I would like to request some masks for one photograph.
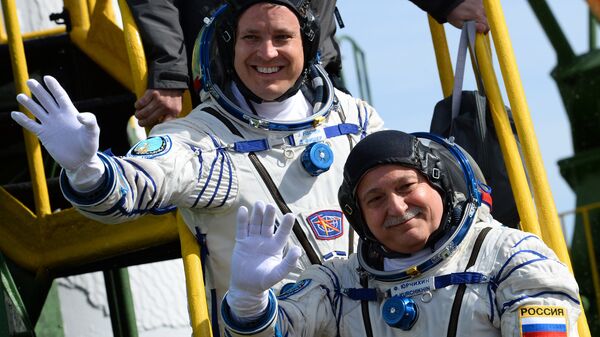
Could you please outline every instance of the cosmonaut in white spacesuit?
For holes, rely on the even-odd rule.
[[[577,319],[580,313],[577,283],[567,268],[545,244],[535,235],[503,226],[491,217],[489,188],[483,183],[479,169],[469,156],[453,143],[429,133],[408,134],[388,129],[368,135],[351,152],[344,167],[344,180],[339,190],[339,201],[348,220],[360,237],[358,252],[346,260],[329,261],[305,270],[295,285],[284,287],[278,297],[268,288],[293,268],[301,249],[291,247],[284,255],[283,250],[295,216],[287,213],[274,232],[275,208],[258,201],[249,217],[247,209],[241,207],[238,213],[238,232],[233,255],[231,285],[222,305],[221,315],[231,336],[543,336],[577,336]]]
[[[217,306],[228,286],[231,256],[235,237],[235,221],[238,205],[250,206],[260,199],[277,205],[279,214],[293,212],[298,215],[292,240],[305,250],[300,267],[349,254],[349,230],[337,201],[336,192],[342,180],[343,163],[351,148],[365,135],[383,127],[383,122],[373,108],[363,101],[335,89],[317,59],[319,27],[309,7],[295,7],[304,1],[280,0],[240,0],[220,8],[205,26],[200,36],[196,58],[202,74],[203,103],[186,117],[164,123],[153,128],[148,138],[138,143],[123,158],[98,152],[98,127],[94,115],[77,111],[67,94],[54,78],[44,77],[47,89],[35,80],[29,80],[28,85],[40,104],[23,94],[16,98],[38,118],[39,123],[18,112],[12,114],[15,121],[36,134],[53,157],[64,169],[61,176],[61,188],[66,198],[85,216],[107,223],[116,223],[130,220],[145,214],[155,214],[178,208],[189,228],[201,242],[209,302]],[[213,331],[218,330],[213,320]]]

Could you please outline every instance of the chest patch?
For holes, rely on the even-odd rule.
[[[311,282],[311,279],[304,279],[292,284],[287,284],[283,286],[279,295],[279,296],[276,297],[281,300],[281,299],[285,299],[292,295],[297,293],[308,286]]]
[[[331,240],[342,236],[343,232],[343,217],[341,211],[331,210],[321,210],[310,215],[306,218],[316,238],[320,240]]]
[[[148,158],[152,158],[166,153],[170,151],[171,147],[171,139],[167,136],[157,136],[148,138],[139,142],[129,151],[128,156],[135,156]]]
[[[559,337],[568,336],[567,331],[567,312],[566,308],[558,306],[522,306],[518,308],[520,329],[522,337]]]

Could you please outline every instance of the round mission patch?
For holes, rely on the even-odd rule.
[[[140,156],[144,157],[149,158],[155,157],[167,153],[171,148],[171,139],[167,136],[157,136],[148,138],[139,142],[129,151],[128,156]]]
[[[282,288],[280,294],[276,297],[279,299],[284,299],[289,297],[290,296],[299,292],[303,289],[307,287],[311,282],[311,279],[304,279],[292,284],[287,284]]]

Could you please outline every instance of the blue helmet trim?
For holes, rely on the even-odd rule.
[[[455,251],[466,236],[473,223],[478,209],[481,204],[481,194],[478,188],[479,183],[468,159],[460,148],[455,144],[446,139],[430,133],[420,132],[412,133],[414,137],[430,140],[446,148],[454,157],[458,162],[462,170],[468,189],[468,194],[462,219],[448,240],[447,240],[421,263],[407,269],[400,271],[396,270],[387,272],[376,269],[368,265],[364,259],[364,252],[362,252],[365,246],[361,241],[358,246],[358,257],[361,266],[378,280],[389,281],[400,281],[417,276],[431,269],[448,257]]]
[[[333,86],[326,71],[318,64],[311,66],[309,73],[323,80],[323,86],[328,92],[324,94],[325,101],[319,107],[311,116],[304,119],[288,122],[274,121],[261,118],[255,115],[251,111],[246,112],[228,98],[217,84],[213,80],[210,69],[211,52],[214,41],[216,18],[226,10],[227,6],[226,4],[216,10],[212,17],[206,20],[198,38],[198,48],[193,52],[199,56],[197,57],[200,64],[200,80],[202,89],[211,95],[226,112],[239,121],[257,128],[279,131],[290,131],[301,130],[314,127],[317,120],[328,116],[334,101],[334,93]]]

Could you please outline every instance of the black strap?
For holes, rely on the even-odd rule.
[[[204,284],[206,284],[206,278],[207,272],[206,274],[207,257],[209,254],[207,242],[206,238],[206,234],[201,233],[199,226],[195,226],[195,237],[200,248],[200,258],[202,271],[203,279]]]
[[[373,337],[373,333],[370,319],[369,308],[369,300],[364,298],[361,302],[361,306],[364,326],[365,328],[365,337]],[[360,283],[363,288],[368,288],[368,274],[362,269],[358,272],[362,274],[360,274]]]
[[[216,289],[211,289],[210,291],[211,303],[211,323],[213,335],[213,337],[220,337],[219,319],[218,318],[220,314],[217,305],[218,301],[217,298]]]
[[[460,284],[457,290],[452,307],[447,336],[450,337],[456,337],[457,330],[458,326],[458,321],[461,308],[462,302],[466,289],[466,284]],[[465,271],[475,264],[478,255],[484,240],[487,235],[492,228],[490,227],[485,227],[479,234],[476,240],[469,260],[466,267],[465,266]]]
[[[276,185],[266,169],[254,152],[251,152],[247,155],[270,192],[278,207],[283,214],[291,213],[291,210],[286,203]],[[312,264],[321,264],[321,260],[313,247],[309,241],[308,238],[300,226],[299,222],[296,219],[293,228],[293,232],[306,254]]]
[[[345,25],[343,21],[342,17],[337,6],[336,6],[334,10],[334,15],[336,19],[338,25],[341,29],[345,27]]]
[[[475,21],[466,21],[463,26],[460,38],[457,57],[456,66],[454,77],[454,85],[452,95],[452,105],[451,107],[452,119],[457,117],[460,109],[464,76],[465,71],[466,57],[467,50],[471,49],[471,60],[474,66],[475,76],[479,92],[485,96],[477,59],[475,56]]]
[[[265,167],[260,161],[254,152],[251,152],[247,155],[267,187],[280,210],[284,214],[291,213],[291,209],[289,208]],[[300,243],[307,256],[312,264],[321,264],[321,260],[312,246],[309,241],[308,238],[300,226],[299,222],[296,220],[293,227],[293,232]],[[243,138],[243,136],[231,121],[223,116],[215,109],[207,106],[204,111],[221,121],[233,134]]]

